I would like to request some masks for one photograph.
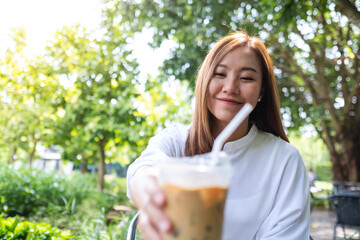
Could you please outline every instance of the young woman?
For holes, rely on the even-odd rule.
[[[229,154],[235,171],[227,196],[222,240],[274,239],[293,240],[309,238],[309,183],[308,176],[299,152],[290,144],[282,126],[277,88],[271,59],[264,45],[258,38],[250,37],[244,32],[237,32],[220,39],[208,53],[198,73],[195,93],[196,101],[192,124],[188,126],[176,126],[165,129],[150,140],[147,148],[142,154],[129,168],[127,179],[129,196],[140,211],[139,229],[144,239],[161,239],[160,233],[170,231],[173,225],[162,210],[166,200],[155,179],[147,174],[147,170],[169,156],[190,156],[210,152],[215,139],[246,102],[256,106],[249,116],[232,135],[223,146],[223,151]]]

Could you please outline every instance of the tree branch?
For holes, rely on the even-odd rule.
[[[320,122],[323,129],[323,131],[325,134],[325,142],[328,147],[328,148],[332,154],[333,155],[337,155],[337,153],[334,142],[332,139],[329,129],[326,125],[324,121],[324,120],[321,119]]]
[[[280,65],[276,65],[276,67],[280,69],[284,72],[288,73],[289,75],[293,75],[297,73],[295,70],[293,70],[286,66],[282,65],[278,64]],[[297,86],[295,87],[298,87],[298,84],[293,84]]]
[[[344,38],[343,30],[339,25],[338,27],[338,35],[340,39],[336,44],[340,53],[340,62],[341,60],[340,66],[341,82],[341,90],[343,94],[344,99],[347,100],[349,95],[349,87],[346,80],[346,76],[351,77],[351,75],[347,75],[346,66],[344,61],[346,57],[344,55],[344,42],[348,42]],[[346,100],[345,102],[345,106],[347,104]]]
[[[341,135],[342,131],[341,125],[333,103],[333,96],[332,92],[324,75],[323,74],[323,63],[325,58],[326,60],[325,51],[320,55],[317,54],[316,49],[318,49],[313,43],[305,39],[303,35],[297,27],[294,27],[294,32],[298,34],[302,39],[306,43],[310,46],[310,54],[315,61],[315,66],[317,70],[316,75],[319,85],[316,92],[314,88],[314,93],[313,98],[316,99],[316,98],[320,100],[324,103],[325,107],[330,111],[331,121],[335,130],[337,134]],[[317,92],[319,94],[314,94]],[[297,64],[295,60],[296,66]]]
[[[360,13],[354,4],[348,0],[334,0],[334,1],[336,5],[336,10],[347,17],[351,23],[355,24],[356,26],[360,27]]]
[[[304,73],[303,69],[300,67],[291,51],[287,50],[289,49],[282,50],[282,45],[275,41],[273,44],[273,46],[277,47],[282,56],[288,61],[290,65],[294,67],[296,74],[300,76],[303,80],[306,87],[310,93],[312,97],[314,107],[318,107],[321,106],[324,99],[318,94],[317,90],[322,88],[324,86],[316,86],[314,81],[311,80],[308,75]],[[333,136],[331,136],[330,129],[323,118],[319,118],[319,122],[322,129],[323,130],[317,129],[317,132],[321,135],[320,133],[323,132],[322,138],[329,150],[332,154],[336,155],[335,141],[333,140]],[[337,126],[340,130],[339,122],[335,113],[336,118]],[[276,66],[285,71],[290,69],[284,68],[280,66]],[[313,48],[310,54],[316,54]],[[324,87],[328,87],[327,83]],[[328,98],[330,96],[322,96]],[[291,69],[290,70],[291,72],[295,72]],[[324,101],[330,101],[329,99]],[[332,122],[334,120],[332,116]],[[303,36],[300,37],[304,39]],[[311,47],[315,47],[310,45],[309,45]],[[306,42],[308,41],[303,40]],[[317,57],[318,56],[312,56]]]
[[[356,98],[357,96],[356,103],[354,104],[355,116],[355,122],[356,126],[359,126],[360,124],[360,92],[359,90],[357,94]],[[359,86],[359,83],[358,84]]]
[[[347,98],[346,100],[345,98],[345,103],[349,103],[345,105],[343,112],[344,115],[348,115],[350,111],[350,107],[352,104],[352,100],[355,96],[357,98],[357,102],[359,102],[360,101],[359,97],[360,99],[360,77],[356,77],[358,78],[354,79],[354,87],[353,89]]]

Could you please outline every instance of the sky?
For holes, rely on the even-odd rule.
[[[70,26],[78,23],[90,30],[94,29],[100,24],[101,18],[101,0],[0,0],[0,57],[9,46],[10,42],[9,34],[12,28],[19,27],[25,28],[27,35],[27,43],[31,54],[41,55],[48,40],[52,39],[56,31],[64,26]],[[135,40],[134,54],[138,59],[142,75],[149,74],[154,75],[158,73],[157,68],[168,55],[169,44],[156,51],[147,46],[146,40],[150,39],[150,32],[146,31],[142,36],[138,36]]]
[[[31,51],[38,52],[42,51],[47,40],[51,39],[55,33],[57,29],[61,29],[65,25],[72,25],[78,23],[90,29],[96,28],[101,19],[101,15],[100,0],[0,0],[0,51],[3,52],[9,40],[9,35],[11,28],[22,27],[26,29],[28,42]]]

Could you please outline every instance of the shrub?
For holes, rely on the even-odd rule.
[[[9,218],[5,219],[0,216],[0,239],[16,240],[39,239],[44,239],[48,240],[57,239],[65,240],[70,239],[75,239],[71,235],[69,231],[63,232],[47,223],[32,223],[27,221],[19,222],[18,218]]]
[[[333,174],[331,168],[332,163],[330,161],[318,165],[314,167],[314,169],[317,175],[318,179],[318,180],[327,181],[331,181],[333,178]]]
[[[0,212],[2,212],[9,216],[21,215],[26,217],[33,214],[40,215],[44,215],[50,212],[69,211],[74,205],[74,203],[79,204],[86,196],[89,190],[87,183],[83,181],[69,181],[68,176],[59,175],[38,170],[21,168],[17,169],[7,166],[5,166],[0,169]]]
[[[113,179],[107,183],[106,187],[109,189],[111,189],[111,193],[115,196],[117,205],[118,204],[120,204],[128,206],[133,206],[129,199],[128,198],[126,192],[126,178],[115,178]]]
[[[126,197],[126,184],[124,178],[106,178],[105,191],[101,193],[97,188],[97,175],[93,174],[87,174],[75,173],[69,176],[65,176],[54,173],[47,173],[40,170],[18,169],[7,166],[2,166],[0,170],[0,213],[5,217],[19,215],[21,219],[25,219],[29,222],[40,222],[49,226],[57,227],[57,229],[66,229],[70,231],[74,239],[125,239],[129,216],[124,214],[109,225],[107,225],[104,217],[108,211],[112,210],[115,204],[126,204],[130,203]],[[46,239],[48,238],[28,238],[31,239]],[[0,237],[0,240],[5,239],[11,239]],[[61,239],[55,237],[50,239]]]

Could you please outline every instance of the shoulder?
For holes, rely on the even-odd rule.
[[[265,144],[268,144],[274,146],[278,146],[280,151],[285,152],[287,152],[295,154],[299,153],[297,148],[295,146],[279,137],[274,135],[271,133],[265,132],[261,130],[258,130],[257,139]]]
[[[259,130],[258,129],[258,133],[256,137],[256,141],[258,146],[264,146],[262,147],[268,151],[266,152],[272,153],[271,155],[277,159],[277,161],[281,161],[283,164],[287,164],[289,161],[292,162],[297,165],[299,164],[303,164],[303,161],[300,153],[296,147],[288,142],[279,137],[276,136],[270,133]]]
[[[186,140],[190,127],[190,125],[186,125],[178,123],[171,123],[171,124],[166,127],[166,128],[159,130],[159,131],[155,136],[155,137],[162,138],[166,138],[182,140]]]
[[[308,176],[304,162],[301,155],[299,151],[295,146],[284,140],[270,133],[264,132],[259,130],[256,139],[257,143],[261,146],[259,150],[263,151],[262,156],[266,156],[266,160],[264,164],[268,163],[268,166],[274,166],[273,170],[280,176],[288,176],[283,179],[292,179],[295,181],[300,180],[305,183],[309,182],[308,181]]]
[[[169,156],[180,156],[184,153],[185,144],[188,134],[190,126],[176,123],[177,124],[171,124],[165,128],[159,131],[156,135],[151,138],[147,147],[147,150],[156,149],[160,150],[165,153]]]

